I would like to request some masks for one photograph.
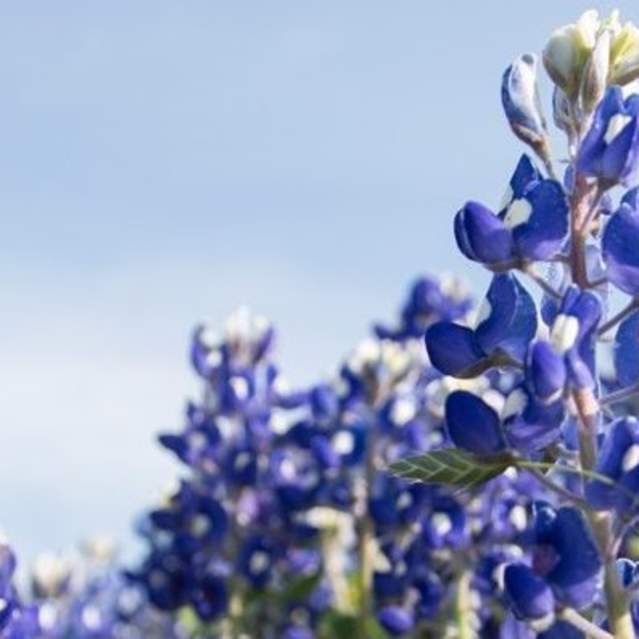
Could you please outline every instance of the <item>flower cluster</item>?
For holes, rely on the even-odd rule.
[[[500,205],[466,202],[453,218],[454,238],[463,256],[487,269],[491,279],[482,304],[476,309],[457,280],[422,278],[414,282],[394,324],[378,324],[330,378],[304,389],[291,390],[274,361],[274,330],[268,321],[241,309],[230,318],[221,336],[203,324],[194,331],[189,356],[202,388],[201,397],[187,404],[183,427],[158,439],[182,464],[178,483],[139,523],[144,555],[126,571],[119,570],[104,544],[94,544],[80,564],[58,557],[43,558],[34,567],[31,583],[33,605],[25,605],[14,585],[15,558],[7,546],[0,546],[0,638],[136,639],[140,637],[247,639],[383,639],[388,637],[486,639],[634,639],[639,631],[639,571],[636,529],[639,515],[639,255],[639,30],[615,13],[605,19],[589,10],[575,23],[553,32],[541,58],[553,85],[553,122],[567,135],[565,172],[559,177],[537,83],[538,61],[534,54],[521,55],[502,75],[501,100],[511,130],[532,152],[519,158]]]
[[[474,397],[469,388],[494,404],[516,381],[489,375],[461,384],[430,366],[424,347],[424,334],[442,324],[467,319],[472,302],[457,281],[420,278],[412,287],[395,326],[377,324],[371,337],[362,342],[342,364],[335,379],[297,392],[290,391],[272,360],[273,331],[266,321],[243,313],[232,316],[224,336],[212,336],[208,328],[197,328],[193,339],[192,364],[205,385],[201,401],[187,405],[187,427],[179,434],[164,434],[159,439],[189,470],[163,505],[151,511],[141,527],[150,547],[143,564],[128,574],[156,607],[192,624],[194,633],[206,627],[224,637],[284,637],[295,639],[330,636],[443,636],[456,609],[467,607],[464,621],[471,630],[491,631],[494,620],[482,598],[498,606],[501,594],[493,572],[507,558],[515,558],[510,548],[526,528],[526,503],[533,498],[553,500],[535,480],[516,472],[497,480],[485,499],[456,494],[447,487],[411,484],[386,472],[386,467],[412,452],[433,450],[450,443],[452,436],[443,419],[446,407],[457,398]],[[484,576],[479,589],[467,566],[481,566]]]
[[[181,624],[161,613],[150,605],[143,591],[126,578],[118,564],[113,543],[106,538],[97,538],[83,546],[80,553],[55,554],[47,553],[37,557],[30,572],[30,583],[31,599],[37,604],[39,627],[39,632],[28,637],[59,639],[141,639],[147,637],[164,637],[168,639],[187,639],[187,630]]]
[[[19,594],[14,582],[14,575],[17,563],[15,555],[8,545],[3,542],[0,546],[0,638],[5,639],[33,639],[40,636],[39,612],[37,606],[25,603]]]
[[[540,166],[526,154],[518,161],[502,203],[495,209],[470,201],[455,216],[454,232],[459,251],[494,274],[485,300],[473,322],[440,321],[427,328],[425,342],[431,362],[442,374],[469,382],[484,377],[509,380],[509,387],[498,405],[469,388],[449,393],[444,410],[449,441],[447,473],[437,477],[431,465],[443,455],[417,457],[395,467],[403,476],[428,481],[455,482],[455,464],[465,463],[487,472],[482,481],[511,468],[531,474],[554,498],[550,500],[531,496],[524,504],[529,521],[516,542],[518,558],[501,561],[500,591],[509,614],[502,623],[502,636],[582,636],[632,638],[639,627],[639,607],[634,597],[635,569],[631,559],[633,528],[639,514],[639,424],[633,415],[633,396],[639,390],[639,202],[634,184],[639,166],[639,89],[634,82],[639,76],[639,30],[629,23],[622,26],[617,11],[603,21],[593,10],[553,34],[544,51],[543,62],[554,84],[553,119],[567,135],[568,168],[558,180],[537,84],[537,58],[531,54],[523,55],[506,70],[502,84],[502,101],[511,130],[537,154]],[[632,297],[618,314],[609,311],[624,293]],[[525,285],[526,279],[539,287],[539,294]],[[492,484],[481,488],[483,499]]]
[[[335,401],[326,388],[317,388],[311,393],[291,392],[271,357],[274,334],[269,322],[242,309],[229,319],[224,335],[217,336],[206,326],[196,328],[191,347],[191,362],[203,385],[201,400],[187,404],[185,428],[180,432],[160,435],[160,443],[178,457],[188,471],[164,502],[150,512],[140,528],[150,547],[143,564],[128,576],[142,587],[156,608],[192,618],[190,624],[217,628],[216,632],[236,637],[257,626],[264,636],[306,637],[328,602],[323,578],[320,533],[307,514],[318,504],[339,497],[339,486],[328,476],[330,451],[306,431],[310,416],[331,415]]]
[[[510,420],[523,446],[535,449],[541,439],[554,442],[564,413],[540,379],[531,392],[537,399],[526,420],[516,418],[519,394],[528,388],[517,371],[507,375],[490,371],[486,361],[519,362],[526,355],[526,342],[537,333],[533,299],[512,275],[498,275],[489,296],[502,319],[488,317],[470,330],[471,301],[457,280],[421,278],[413,284],[395,325],[379,324],[341,365],[335,378],[301,391],[290,391],[272,360],[273,331],[267,322],[246,314],[234,314],[223,337],[212,336],[208,329],[198,328],[193,336],[192,362],[205,387],[200,402],[188,404],[184,431],[160,436],[161,443],[176,455],[189,471],[163,504],[149,513],[141,528],[150,549],[141,565],[128,573],[133,583],[141,586],[151,603],[188,626],[190,633],[215,632],[215,636],[302,639],[317,637],[441,637],[459,624],[469,636],[498,636],[504,611],[503,566],[521,560],[523,539],[530,549],[556,543],[556,554],[569,564],[572,556],[561,542],[566,516],[554,494],[530,474],[514,469],[493,481],[483,494],[460,493],[444,485],[410,483],[387,472],[388,466],[413,453],[445,450],[453,444],[484,455],[506,453],[510,446],[502,430],[502,420]],[[453,345],[432,356],[432,362],[466,356],[454,337],[460,329],[478,357],[458,368],[466,379],[469,367],[486,372],[475,378],[458,380],[430,364],[423,337],[442,333]],[[532,501],[558,516],[557,526],[547,538],[532,539]],[[553,428],[546,428],[539,414],[553,414]],[[562,583],[563,564],[547,578]],[[476,431],[466,428],[469,413],[477,424]],[[558,619],[551,632],[562,632],[565,623]],[[546,361],[542,349],[535,360]]]

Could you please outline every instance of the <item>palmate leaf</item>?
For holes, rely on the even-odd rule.
[[[509,454],[504,454],[487,457],[480,457],[461,449],[450,448],[432,451],[400,460],[390,465],[390,471],[397,476],[405,479],[427,483],[447,485],[463,490],[467,490],[484,483],[502,473],[510,466],[514,465],[515,460]]]

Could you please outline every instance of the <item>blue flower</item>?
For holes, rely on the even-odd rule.
[[[307,627],[299,625],[288,625],[284,630],[282,634],[282,639],[314,639],[315,636],[313,632]]]
[[[211,621],[221,616],[226,611],[228,604],[228,595],[226,581],[223,577],[213,573],[207,573],[199,579],[191,597],[191,602],[195,609],[200,619],[204,621]]]
[[[439,496],[433,499],[428,516],[422,520],[422,534],[423,540],[429,549],[438,550],[443,548],[456,549],[465,545],[469,538],[467,525],[468,518],[463,506],[454,498],[447,496]]]
[[[539,340],[530,345],[527,357],[525,370],[527,386],[531,393],[536,399],[545,404],[554,402],[562,396],[566,382],[567,374],[565,364],[562,357],[549,342]]]
[[[618,209],[611,217],[606,226],[602,241],[602,255],[607,268],[607,278],[616,286],[623,291],[634,296],[639,295],[639,212],[637,208],[637,199],[638,189],[634,189],[625,195]]]
[[[615,508],[622,512],[629,509],[636,510],[639,504],[635,503],[635,496],[639,490],[639,422],[633,417],[619,418],[608,426],[606,434],[598,456],[595,471],[611,479],[614,485],[595,480],[588,482],[586,489],[586,495],[589,502],[596,508],[605,509]]]
[[[579,610],[591,605],[600,585],[601,560],[594,539],[582,513],[575,508],[566,506],[556,510],[545,504],[540,504],[536,506],[535,519],[535,548],[533,562],[537,572],[544,578],[553,591],[555,598],[565,605],[571,606]]]
[[[638,124],[639,106],[639,95],[632,95],[624,100],[623,93],[619,86],[609,87],[595,112],[591,127],[582,142],[577,159],[577,170],[583,174],[597,177],[609,185],[619,183],[627,184],[635,175],[639,158],[639,128]]]
[[[520,563],[514,563],[507,566],[504,572],[504,589],[514,613],[519,619],[541,623],[547,628],[552,622],[554,618],[555,599],[552,590],[543,578],[539,576],[527,565]]]
[[[400,636],[409,632],[413,627],[415,623],[414,615],[412,611],[406,608],[396,605],[391,605],[385,607],[378,611],[377,618],[380,624],[387,632],[393,636]]]
[[[629,588],[636,585],[639,580],[639,566],[636,562],[626,558],[619,558],[616,563],[621,583],[624,588]]]
[[[511,179],[505,205],[497,215],[477,202],[469,202],[456,214],[454,227],[456,241],[462,253],[470,259],[495,267],[516,263],[525,260],[544,260],[553,257],[561,250],[568,232],[568,205],[563,188],[558,181],[542,178],[528,157],[523,155]]]
[[[489,209],[478,202],[470,201],[456,214],[454,226],[455,237],[460,250],[468,258],[475,261],[491,265],[507,263],[514,258],[514,244],[511,231],[502,220]]]
[[[446,421],[450,439],[456,446],[482,456],[490,455],[503,451],[506,447],[506,442],[502,431],[500,419],[496,412],[477,396],[467,391],[455,391],[448,396],[446,403]]]
[[[437,322],[428,329],[425,336],[426,347],[432,364],[445,375],[451,375],[461,377],[473,377],[482,371],[482,365],[488,356],[480,347],[474,331],[470,328],[450,322]]]
[[[622,386],[628,386],[639,381],[639,312],[637,311],[631,314],[620,324],[615,337],[614,352],[614,360],[617,379]]]
[[[505,71],[502,78],[501,95],[503,107],[512,130],[521,140],[535,148],[541,149],[545,143],[546,135],[546,124],[542,113],[537,83],[537,57],[533,54],[525,54],[518,57]]]
[[[462,317],[470,310],[472,303],[463,286],[458,280],[450,278],[440,280],[429,277],[422,277],[415,281],[411,288],[407,299],[401,309],[399,327],[391,328],[377,323],[374,328],[376,335],[381,339],[403,340],[413,337],[421,338],[429,325],[438,320],[452,320]]]
[[[425,336],[427,350],[432,364],[444,374],[462,377],[474,376],[480,372],[490,358],[505,358],[523,361],[528,344],[537,331],[536,309],[532,297],[512,274],[501,274],[494,276],[481,309],[475,330],[449,322],[437,322],[428,329]]]
[[[535,399],[523,385],[512,390],[507,398],[501,415],[477,396],[467,391],[455,391],[448,396],[446,404],[446,421],[449,437],[454,445],[480,456],[494,455],[511,447],[526,451],[543,449],[558,439],[565,414],[561,400],[547,405]]]
[[[590,291],[582,291],[575,286],[568,289],[552,322],[550,330],[550,341],[556,352],[563,356],[569,380],[576,388],[592,388],[596,385],[595,374],[595,353],[594,349],[597,329],[602,313],[601,301],[597,295]]]
[[[242,576],[246,578],[253,588],[262,589],[267,586],[272,576],[277,551],[273,542],[265,536],[256,533],[244,541],[239,553],[237,563],[237,568]]]
[[[543,402],[534,397],[524,385],[516,388],[508,395],[502,413],[503,427],[509,442],[513,447],[526,452],[543,449],[556,441],[560,436],[560,429],[564,420],[565,412],[563,402],[559,399],[550,403]]]

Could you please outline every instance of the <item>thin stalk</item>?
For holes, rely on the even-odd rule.
[[[585,511],[590,509],[589,504],[583,499],[546,476],[542,471],[535,468],[526,468],[538,481],[557,494],[573,504]]]
[[[543,277],[534,271],[534,267],[530,265],[523,267],[522,271],[532,279],[542,290],[546,294],[554,299],[559,300],[563,297],[560,292],[552,287],[549,283],[544,280]]]
[[[372,584],[374,565],[374,525],[368,513],[369,492],[375,475],[375,465],[376,443],[373,434],[375,425],[373,424],[370,428],[367,444],[364,483],[362,489],[361,512],[357,527],[358,533],[358,551],[359,567],[358,638],[367,639],[367,630],[372,608]]]
[[[565,608],[560,612],[558,616],[583,632],[589,639],[614,639],[614,636],[608,632],[603,630],[581,615],[576,610],[569,608]]]
[[[615,315],[601,326],[598,330],[598,335],[601,336],[613,328],[636,309],[639,308],[639,299],[633,298],[628,304]]]
[[[570,263],[573,280],[580,288],[585,289],[589,287],[586,258],[586,243],[588,235],[588,222],[593,209],[592,198],[599,189],[593,186],[588,183],[585,177],[578,174],[575,178],[575,188],[570,201],[571,215],[570,231],[571,235],[571,242]]]
[[[627,598],[619,579],[616,563],[616,558],[613,552],[614,539],[610,514],[586,511],[604,563],[604,591],[609,625],[616,639],[635,639],[635,635]],[[575,178],[575,187],[570,201],[571,237],[570,267],[573,280],[582,289],[589,288],[586,258],[586,244],[590,224],[598,205],[602,190],[601,186],[589,184],[584,176],[577,174]],[[581,468],[585,471],[592,472],[597,461],[597,427],[600,407],[592,391],[580,389],[573,392],[573,398],[579,419],[579,455]]]
[[[637,383],[632,385],[610,393],[599,400],[600,406],[608,406],[617,402],[622,401],[634,395],[639,393],[639,383]]]
[[[471,583],[472,575],[471,571],[465,570],[458,577],[455,599],[455,620],[458,632],[457,635],[458,639],[475,639],[476,635],[472,623],[474,612],[472,605],[472,600]]]

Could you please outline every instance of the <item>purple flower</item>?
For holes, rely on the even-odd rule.
[[[609,184],[621,183],[626,184],[633,179],[636,172],[639,155],[639,128],[638,124],[639,106],[639,95],[632,95],[624,100],[623,93],[620,87],[614,86],[607,89],[603,99],[596,110],[591,127],[584,139],[579,150],[577,160],[577,170],[586,175],[597,177]]]
[[[566,381],[567,376],[565,364],[562,357],[549,342],[540,340],[535,342],[530,346],[526,361],[526,381],[531,394],[541,402],[545,404],[554,402],[561,397]]]
[[[474,331],[470,328],[450,322],[436,322],[427,331],[425,337],[427,351],[433,365],[444,374],[462,377],[475,375],[477,367],[486,359],[487,355],[480,347]]]
[[[628,386],[639,381],[639,312],[633,312],[620,324],[615,337],[614,354],[615,369],[619,383],[623,386]]]
[[[514,563],[507,566],[504,572],[504,589],[514,613],[519,619],[536,622],[540,625],[547,627],[552,624],[554,617],[555,599],[550,587],[543,578],[539,576],[527,565],[520,563]]]
[[[378,612],[377,617],[380,624],[387,632],[393,636],[400,636],[407,633],[413,628],[415,621],[413,612],[406,608],[395,605],[393,606],[387,606],[383,608]]]
[[[422,337],[429,325],[438,320],[454,320],[463,316],[469,311],[472,305],[471,300],[459,280],[451,278],[444,278],[440,280],[429,277],[421,277],[415,281],[411,288],[407,299],[401,309],[399,327],[390,329],[386,325],[376,324],[374,329],[379,339],[387,339],[402,340],[412,337]]]
[[[537,57],[533,54],[525,54],[518,57],[505,71],[502,80],[501,95],[503,107],[512,130],[520,139],[534,148],[538,148],[543,145],[546,137],[546,124],[542,112],[537,83]]]
[[[535,516],[535,547],[533,553],[533,564],[537,573],[541,575],[552,589],[556,599],[566,605],[581,609],[591,605],[600,585],[601,562],[595,541],[582,513],[575,508],[566,506],[556,510],[545,504],[537,505]]]
[[[568,206],[563,188],[559,182],[542,178],[528,157],[523,155],[511,179],[505,205],[497,215],[477,202],[469,202],[457,213],[454,226],[457,243],[462,253],[470,259],[493,267],[519,260],[545,260],[557,254],[562,247],[568,231]]]
[[[514,389],[508,396],[502,413],[503,427],[509,442],[514,448],[527,452],[543,449],[558,440],[560,436],[560,429],[564,420],[565,414],[563,402],[559,399],[553,402],[548,403],[541,401],[534,397],[524,385]]]
[[[623,291],[634,296],[639,295],[639,212],[637,208],[637,189],[633,189],[624,197],[618,210],[612,215],[605,228],[602,243],[602,255],[607,268],[607,278],[616,286]]]
[[[469,259],[491,265],[505,263],[513,259],[514,255],[514,245],[511,231],[499,217],[489,209],[477,202],[470,201],[456,214],[454,226],[455,236],[460,250]]]
[[[482,368],[485,362],[491,358],[511,358],[519,361],[523,360],[529,342],[537,331],[537,321],[535,305],[531,296],[513,275],[501,274],[494,276],[481,309],[475,330],[449,322],[439,322],[432,325],[427,331],[425,337],[427,350],[433,365],[443,373],[460,377],[475,376]]]
[[[597,295],[590,291],[581,291],[575,285],[567,291],[553,320],[550,332],[550,341],[556,352],[563,356],[569,380],[576,388],[592,388],[596,385],[595,376],[595,356],[594,347],[596,336],[596,330],[602,315],[601,301]]]
[[[496,412],[478,397],[468,391],[455,391],[448,396],[446,403],[446,421],[449,435],[454,445],[481,456],[491,455],[502,451],[506,448],[506,444],[499,417]]]
[[[622,512],[629,509],[636,510],[638,505],[635,496],[639,490],[639,422],[633,417],[619,418],[608,426],[605,438],[599,453],[595,469],[599,473],[609,478],[614,484],[610,485],[601,481],[595,480],[588,482],[586,489],[586,495],[590,503],[596,508],[605,509],[615,508]]]

